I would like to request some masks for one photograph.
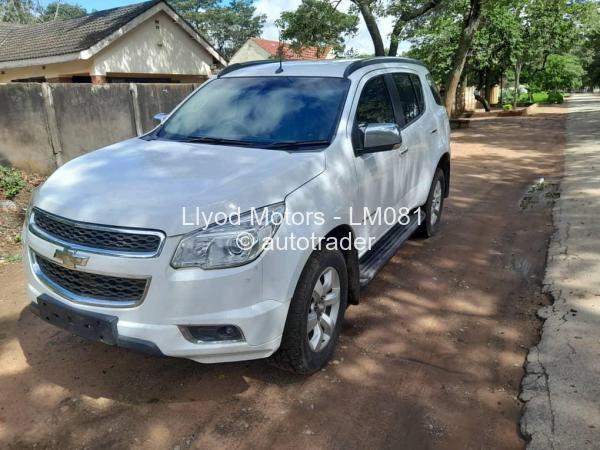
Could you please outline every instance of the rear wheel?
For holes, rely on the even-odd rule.
[[[421,237],[428,238],[433,236],[437,233],[439,229],[443,210],[445,193],[444,194],[445,178],[442,168],[437,168],[430,189],[426,204],[422,208],[425,218],[417,230],[417,235]]]
[[[333,355],[342,324],[347,302],[348,281],[345,260],[341,252],[329,250],[319,250],[312,253],[303,271],[292,299],[280,348],[271,358],[272,362],[280,368],[297,373],[304,374],[316,372],[327,364]]]

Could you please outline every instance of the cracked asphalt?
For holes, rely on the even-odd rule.
[[[550,245],[544,288],[554,299],[552,305],[542,308],[537,314],[545,320],[540,342],[530,350],[526,369],[527,374],[523,381],[521,399],[526,402],[521,424],[523,434],[531,439],[528,449],[600,449],[600,179],[600,95],[573,95],[568,101],[568,109],[564,174],[560,189],[561,195],[555,206],[553,214],[556,230]]]

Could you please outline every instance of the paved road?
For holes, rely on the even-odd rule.
[[[554,209],[554,221],[557,229],[549,249],[545,288],[554,298],[554,303],[540,311],[540,316],[546,318],[540,343],[529,353],[527,369],[529,374],[524,380],[521,398],[527,401],[522,421],[522,432],[532,437],[529,449],[573,449],[600,448],[600,95],[577,95],[568,100],[569,112],[567,123],[567,143],[564,178],[561,184],[561,196]]]
[[[349,309],[335,361],[324,370],[310,377],[296,377],[273,368],[263,361],[203,366],[186,360],[158,359],[84,340],[42,322],[26,310],[24,273],[19,264],[0,265],[0,448],[140,448],[223,448],[400,449],[521,449],[525,443],[518,431],[522,405],[518,398],[527,349],[538,341],[539,320],[534,316],[541,304],[549,304],[541,291],[548,241],[552,233],[551,209],[545,197],[521,200],[533,182],[543,176],[549,181],[562,173],[565,107],[543,107],[533,116],[476,120],[471,128],[453,132],[453,179],[440,235],[430,240],[410,240],[366,289],[361,305]],[[198,301],[216,301],[203,298],[200,291]]]

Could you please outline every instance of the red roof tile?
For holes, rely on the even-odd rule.
[[[297,59],[325,59],[332,50],[332,47],[328,47],[323,50],[319,56],[317,56],[318,50],[316,47],[306,47],[301,49],[299,53],[294,52],[288,44],[282,43],[283,51],[283,58],[292,60]],[[267,40],[258,38],[250,38],[254,42],[267,52],[273,57],[277,56],[280,45],[278,41]]]

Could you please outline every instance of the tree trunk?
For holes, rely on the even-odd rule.
[[[400,40],[400,35],[406,23],[402,18],[399,18],[395,24],[390,37],[390,46],[388,52],[388,56],[397,56]]]
[[[488,100],[480,95],[475,94],[475,96],[476,100],[480,102],[484,108],[484,109],[486,112],[490,112],[491,109],[490,108]]]
[[[370,0],[352,0],[354,4],[358,7],[364,20],[374,45],[375,56],[385,56],[385,49],[382,37],[376,20],[371,9]]]
[[[491,90],[492,92],[493,77],[492,72],[488,67],[485,71],[485,82],[483,90],[483,95],[484,99],[488,102],[488,106],[491,99]]]
[[[405,11],[397,20],[392,31],[390,39],[390,45],[388,53],[388,56],[397,56],[400,40],[400,36],[403,29],[409,22],[426,14],[430,11],[439,6],[442,0],[430,0],[415,9],[409,11]]]
[[[457,90],[467,58],[468,52],[471,46],[475,33],[479,26],[481,19],[481,6],[482,0],[470,0],[470,9],[468,14],[463,23],[463,28],[456,51],[453,58],[452,69],[446,84],[446,89],[445,106],[449,116],[451,115],[455,105],[456,95]]]
[[[516,108],[518,103],[519,95],[520,76],[521,72],[522,64],[518,61],[515,65],[515,85],[514,102],[513,107]]]

